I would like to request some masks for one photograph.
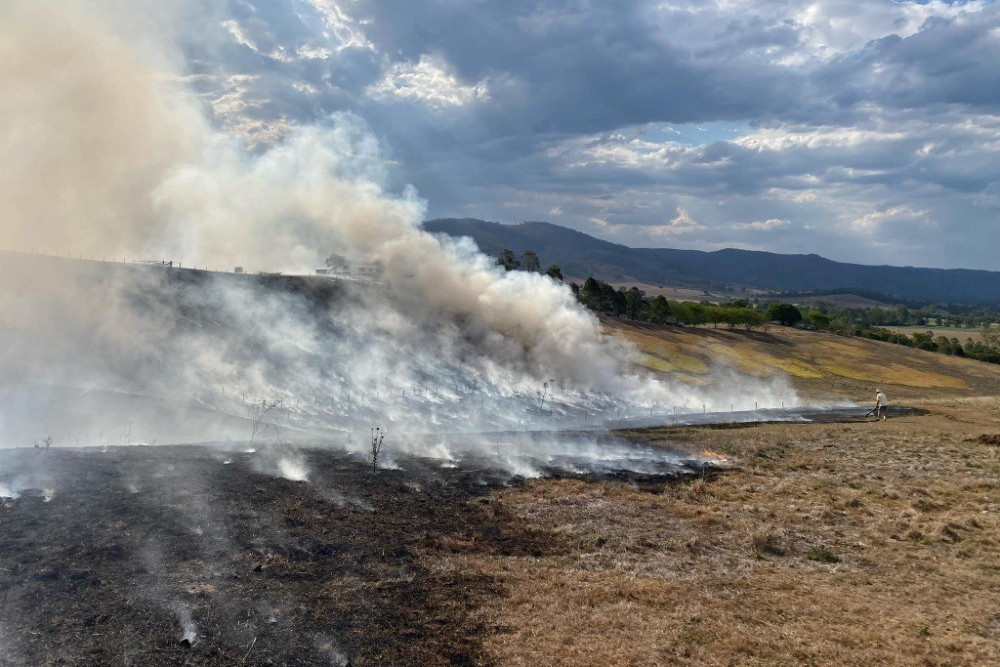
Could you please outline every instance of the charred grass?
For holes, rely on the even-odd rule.
[[[37,484],[15,500],[0,501],[0,665],[495,665],[483,648],[483,638],[498,632],[483,609],[502,592],[503,584],[493,573],[441,566],[454,554],[486,554],[496,557],[548,556],[560,548],[560,540],[510,519],[505,508],[488,500],[492,481],[479,473],[440,470],[432,465],[374,474],[365,462],[328,452],[311,452],[309,484],[255,473],[244,454],[224,454],[198,448],[123,448],[104,453],[63,450],[3,451],[2,466],[32,477]],[[181,642],[187,621],[197,628],[193,646]],[[46,502],[43,486],[54,487],[54,495]]]

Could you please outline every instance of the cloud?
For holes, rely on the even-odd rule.
[[[732,225],[733,229],[738,230],[770,231],[789,226],[790,222],[786,219],[776,219],[772,218],[764,221],[756,221],[744,223],[735,223]]]
[[[470,216],[514,222],[558,216],[559,223],[593,231],[592,218],[608,221],[601,233],[612,240],[631,243],[680,243],[689,247],[760,241],[772,250],[841,253],[835,259],[851,258],[861,230],[849,222],[882,204],[927,211],[943,238],[914,233],[906,261],[1000,269],[993,254],[947,230],[988,230],[996,197],[1000,69],[1000,6],[991,2],[875,2],[784,0],[626,0],[622,2],[416,3],[400,0],[247,0],[227,5],[187,0],[163,22],[176,38],[170,68],[190,77],[219,127],[242,136],[256,151],[281,142],[293,129],[343,111],[362,117],[383,142],[390,186],[413,184],[427,201],[430,216]],[[683,233],[652,233],[681,202],[702,226]],[[781,235],[752,238],[769,230],[735,227],[746,221],[789,220]],[[891,245],[875,260],[893,263]],[[149,2],[149,12],[169,11]]]
[[[856,229],[870,234],[874,234],[886,231],[887,226],[899,225],[912,232],[915,226],[928,224],[929,211],[918,210],[905,206],[878,206],[873,210],[851,221],[851,225]]]
[[[469,85],[463,85],[450,70],[450,67],[439,59],[423,54],[416,63],[407,62],[394,64],[386,73],[384,79],[366,89],[367,94],[377,99],[385,99],[394,97],[414,99],[434,108],[465,105],[477,101],[489,100],[489,85],[485,80]]]

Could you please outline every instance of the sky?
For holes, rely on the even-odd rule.
[[[172,45],[162,63],[164,85],[181,85],[195,96],[213,125],[263,154],[302,128],[349,113],[376,139],[388,192],[413,192],[423,202],[425,218],[470,217],[506,223],[547,221],[630,246],[712,250],[731,247],[786,253],[816,253],[835,260],[860,263],[1000,270],[996,228],[1000,214],[1000,8],[993,1],[619,0],[615,2],[507,0],[179,0],[160,4],[140,22],[131,16],[126,29]],[[127,6],[126,0],[100,0],[106,16]]]

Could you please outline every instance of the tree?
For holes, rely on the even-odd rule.
[[[550,265],[546,271],[546,275],[555,280],[563,281],[564,279],[559,266],[555,265]]]
[[[349,268],[349,263],[347,259],[339,254],[332,253],[325,259],[325,265],[331,270],[342,273],[347,271]]]
[[[925,333],[915,332],[910,336],[914,342],[914,348],[930,351],[937,351],[938,347],[934,340],[933,332],[929,331],[923,332]]]
[[[776,321],[786,326],[793,326],[803,320],[802,315],[798,308],[791,304],[785,303],[773,303],[767,308],[766,316],[769,321]]]
[[[749,331],[756,327],[761,326],[765,321],[765,316],[752,308],[746,308],[745,312],[743,324],[746,330]]]
[[[1000,328],[996,327],[991,323],[985,323],[982,328],[981,333],[984,342],[987,347],[1000,348]]]
[[[818,329],[825,330],[830,328],[831,316],[818,310],[811,310],[806,314],[804,318],[807,323]]]
[[[934,341],[938,352],[945,354],[953,354],[950,340],[946,337],[942,335],[943,336],[937,336]]]
[[[600,287],[600,309],[619,317],[625,308],[624,290],[616,291],[612,285],[605,283],[599,283]]]
[[[646,304],[642,294],[638,288],[633,286],[628,291],[624,293],[625,307],[625,311],[629,319],[634,321],[640,313]]]
[[[588,307],[598,311],[601,307],[601,300],[602,294],[601,285],[597,280],[592,277],[588,277],[580,291],[580,296],[583,303]]]
[[[651,316],[653,321],[659,323],[664,323],[671,314],[671,310],[667,299],[662,295],[658,295],[652,300],[651,307]]]
[[[519,268],[520,264],[510,249],[504,249],[498,256],[496,263],[501,266],[507,271],[517,270]]]
[[[522,258],[520,264],[522,270],[530,272],[540,272],[540,260],[537,254],[531,250],[525,250],[522,254]]]

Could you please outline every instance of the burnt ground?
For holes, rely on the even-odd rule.
[[[494,489],[522,483],[498,472],[444,468],[428,460],[404,459],[400,470],[372,471],[368,462],[341,452],[308,450],[309,482],[297,482],[256,472],[250,455],[197,446],[172,447],[121,447],[108,450],[46,449],[0,450],[0,481],[21,490],[17,499],[0,499],[0,665],[493,665],[481,646],[483,637],[505,632],[478,613],[484,602],[505,594],[500,581],[487,574],[430,571],[421,564],[451,553],[522,557],[558,556],[567,547],[557,535],[527,527],[488,497]],[[636,481],[649,490],[676,478],[676,473],[657,480],[648,476]],[[182,641],[192,623],[197,636],[192,645]]]
[[[0,495],[20,494],[0,501],[0,665],[357,665],[640,664],[624,612],[665,626],[645,649],[685,661],[663,646],[664,638],[687,636],[669,626],[667,609],[683,610],[692,593],[684,582],[701,576],[734,584],[730,572],[770,566],[771,543],[819,530],[815,519],[787,528],[775,527],[802,467],[776,471],[776,479],[749,483],[754,499],[724,495],[763,465],[781,465],[791,449],[821,445],[791,445],[790,434],[832,433],[839,452],[852,428],[879,441],[899,430],[907,443],[926,431],[927,410],[917,409],[881,424],[731,424],[621,433],[641,445],[723,451],[743,461],[724,473],[688,458],[656,475],[603,469],[599,475],[547,469],[548,479],[527,481],[490,468],[485,459],[455,468],[428,459],[397,457],[401,469],[373,471],[362,458],[334,450],[305,450],[309,482],[297,482],[257,471],[261,455],[199,446],[0,450]],[[773,487],[776,505],[746,550],[747,507],[764,502],[763,490]],[[829,541],[839,555],[883,539],[865,535],[847,541],[838,531]],[[994,434],[983,435],[979,424],[951,437],[995,450]],[[835,483],[843,493],[859,494],[849,457],[834,468],[850,478]],[[649,598],[655,614],[646,619],[646,597],[629,588],[653,584],[678,588]],[[745,664],[723,644],[720,655],[691,664]],[[793,545],[779,551],[801,579],[801,549]],[[863,467],[880,471],[876,487],[892,476],[892,464],[880,459]],[[846,509],[873,511],[872,499],[844,501]],[[864,445],[865,455],[897,457],[881,446]],[[714,605],[729,613],[716,599],[696,603],[705,614]],[[986,526],[963,517],[946,525]],[[607,653],[614,646],[631,646],[627,655]],[[774,591],[794,590],[796,584],[778,582]],[[866,563],[890,558],[872,555]],[[938,529],[921,526],[922,535]]]

